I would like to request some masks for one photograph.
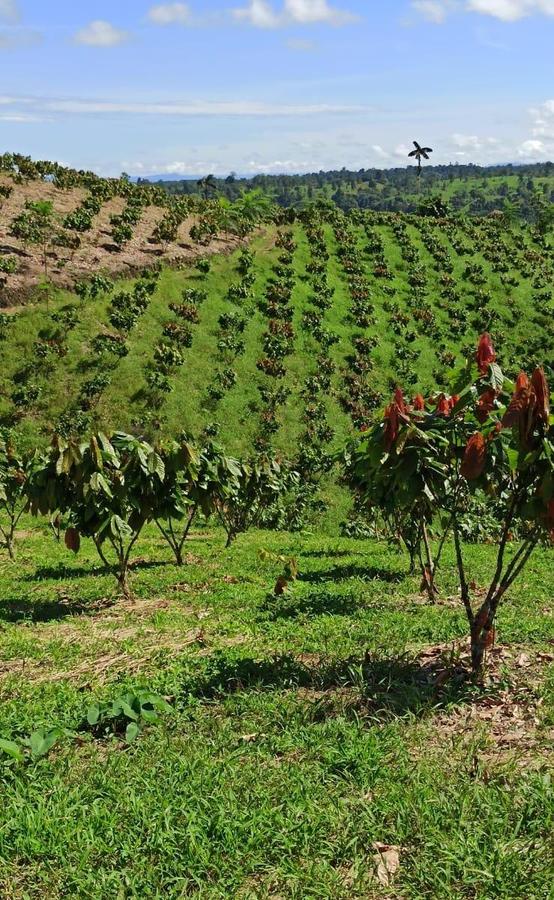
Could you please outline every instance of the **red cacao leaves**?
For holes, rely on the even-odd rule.
[[[466,447],[461,467],[461,475],[468,480],[476,480],[483,472],[486,464],[487,448],[487,444],[483,435],[477,431],[469,440]]]
[[[480,423],[484,423],[492,411],[493,411],[498,394],[493,388],[488,388],[479,398],[477,404],[476,415]]]
[[[531,383],[533,389],[536,397],[536,406],[535,413],[537,420],[541,422],[547,428],[549,424],[550,408],[550,394],[543,368],[537,368],[532,376]]]
[[[476,354],[476,360],[479,372],[482,376],[487,375],[490,365],[496,361],[496,355],[490,334],[484,333],[480,338]]]
[[[391,450],[397,439],[401,422],[408,422],[408,408],[401,388],[395,391],[393,402],[385,409],[384,419],[385,423],[384,440],[387,451]]]

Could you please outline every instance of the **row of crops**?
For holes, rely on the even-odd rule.
[[[365,422],[355,440],[345,442],[340,454],[326,452],[333,433],[325,416],[326,380],[306,397],[302,422],[306,426],[295,452],[284,458],[272,448],[266,425],[271,417],[262,418],[258,445],[236,459],[205,433],[196,447],[183,432],[177,440],[152,443],[120,431],[109,436],[101,431],[80,442],[55,435],[50,450],[20,454],[10,438],[0,444],[0,538],[13,559],[17,528],[24,513],[46,516],[58,541],[64,532],[67,549],[78,553],[82,537],[92,540],[107,571],[114,571],[123,595],[132,597],[129,579],[131,555],[146,525],[155,524],[173,552],[177,565],[184,564],[183,548],[197,514],[218,519],[227,533],[227,547],[252,527],[289,530],[305,528],[321,501],[318,492],[320,479],[332,469],[354,494],[354,510],[368,531],[408,550],[413,571],[418,566],[430,603],[435,602],[441,554],[448,542],[454,541],[460,595],[470,627],[473,674],[482,675],[484,653],[494,640],[494,624],[499,604],[538,547],[554,541],[554,418],[550,413],[550,391],[544,367],[538,365],[529,376],[522,371],[514,381],[505,375],[489,333],[484,333],[449,393],[435,386],[426,397],[396,387],[391,401],[373,425]],[[494,524],[487,537],[497,544],[497,561],[484,597],[474,580],[469,581],[466,557],[467,517],[480,521],[484,510]],[[291,331],[270,328],[263,339],[268,355],[261,360],[264,375],[282,380]],[[288,322],[289,297],[285,270],[276,308],[282,317],[269,322]],[[295,576],[294,564],[286,559],[280,590]],[[295,252],[287,237],[287,259]]]
[[[342,438],[348,429],[364,427],[398,382],[425,393],[433,383],[446,386],[456,366],[473,352],[476,335],[489,330],[506,363],[515,369],[544,361],[551,367],[553,258],[549,248],[534,241],[530,232],[511,231],[495,219],[457,222],[400,216],[344,215],[337,212],[271,231],[269,247],[266,234],[232,257],[203,260],[179,273],[151,269],[135,282],[117,284],[100,275],[76,286],[76,295],[65,294],[15,316],[4,314],[0,320],[0,337],[5,365],[0,383],[2,426],[36,441],[54,430],[68,436],[110,422],[151,436],[187,429],[221,435],[236,449],[299,448],[306,459]]]
[[[82,536],[92,539],[107,569],[114,566],[126,594],[130,555],[146,524],[156,524],[179,562],[195,514],[215,515],[227,531],[228,541],[252,527],[299,529],[315,521],[326,506],[337,506],[336,477],[353,489],[355,504],[344,533],[378,535],[405,545],[432,602],[442,548],[454,538],[461,593],[475,645],[474,671],[479,671],[499,603],[538,545],[554,535],[554,481],[549,388],[552,378],[552,250],[532,229],[512,231],[501,218],[473,221],[343,213],[316,207],[298,217],[286,215],[232,256],[199,260],[181,272],[154,266],[133,281],[116,283],[100,274],[48,302],[2,318],[3,374],[2,508],[10,521],[4,539],[9,550],[22,513],[46,514],[70,550],[78,551]],[[484,513],[491,516],[499,547],[497,572],[480,610],[466,577],[461,543]],[[47,454],[23,452],[55,435]],[[510,561],[505,560],[505,546],[516,538],[521,544]]]

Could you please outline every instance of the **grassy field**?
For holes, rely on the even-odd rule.
[[[16,562],[0,564],[0,738],[15,739],[39,727],[69,729],[46,758],[20,765],[0,765],[0,896],[8,898],[244,898],[495,898],[541,900],[554,897],[552,747],[554,731],[554,620],[552,604],[552,552],[540,550],[500,611],[497,645],[489,654],[487,687],[479,692],[464,682],[465,625],[449,557],[442,577],[440,602],[430,606],[419,594],[405,557],[385,545],[309,534],[251,533],[226,552],[222,533],[209,527],[191,537],[186,567],[176,568],[154,530],[146,534],[133,569],[134,604],[114,597],[112,577],[104,573],[88,545],[74,559],[40,526],[21,533]],[[142,687],[166,696],[172,708],[128,745],[120,734],[95,734],[86,722],[87,707]],[[259,556],[262,549],[297,557],[300,575],[290,595],[275,599],[271,592],[281,566]],[[492,547],[473,548],[471,578],[484,585],[492,562]]]
[[[481,177],[436,177],[435,173],[424,172],[420,182],[414,166],[406,183],[398,186],[386,181],[368,186],[367,182],[357,181],[355,176],[336,190],[336,185],[326,185],[318,192],[322,196],[339,204],[344,210],[358,205],[362,208],[396,211],[406,210],[417,211],[422,203],[432,198],[441,197],[454,212],[469,216],[481,216],[494,209],[503,210],[506,201],[515,204],[526,219],[532,210],[530,201],[534,191],[550,200],[554,189],[554,178],[535,176],[521,179],[517,174],[496,176],[486,173]]]

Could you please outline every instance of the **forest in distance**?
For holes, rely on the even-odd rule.
[[[158,177],[138,178],[137,183],[156,183],[171,195],[192,195],[200,193],[208,198],[216,194],[233,202],[244,190],[260,189],[279,206],[301,208],[317,200],[330,200],[345,212],[355,208],[380,212],[418,213],[423,199],[439,195],[447,204],[450,212],[469,215],[482,216],[509,206],[515,216],[533,222],[536,215],[535,193],[538,189],[548,203],[554,203],[554,162],[531,164],[514,164],[483,166],[468,164],[431,165],[426,168],[424,178],[419,181],[412,166],[389,169],[368,168],[355,171],[344,169],[303,174],[263,174],[252,176],[242,176],[232,173],[225,177],[207,175],[201,179]]]

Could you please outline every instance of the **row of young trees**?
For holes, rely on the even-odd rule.
[[[461,600],[468,619],[474,673],[481,673],[485,651],[494,639],[494,625],[498,607],[540,543],[554,540],[554,419],[550,413],[550,393],[542,367],[529,376],[521,372],[515,383],[507,379],[498,365],[490,336],[483,334],[475,356],[457,376],[450,395],[439,391],[409,401],[398,387],[379,424],[362,427],[362,436],[349,448],[344,461],[345,479],[355,493],[359,511],[373,521],[377,512],[391,537],[405,544],[432,603],[436,598],[440,562],[446,542],[453,541]],[[0,533],[11,556],[18,524],[24,512],[47,516],[58,533],[65,531],[65,545],[77,553],[82,538],[91,538],[104,564],[116,574],[122,593],[130,596],[129,573],[131,554],[147,523],[154,523],[171,548],[177,564],[183,564],[185,543],[198,513],[219,518],[227,533],[227,545],[248,528],[280,520],[273,510],[300,486],[298,471],[268,452],[246,462],[232,458],[213,442],[198,450],[188,438],[155,447],[139,438],[119,432],[110,437],[99,433],[83,444],[56,437],[50,449],[21,458],[9,443],[0,445]],[[485,592],[476,587],[468,571],[463,525],[464,517],[478,494],[494,507],[499,527],[495,564]]]
[[[79,552],[82,538],[91,538],[103,564],[116,575],[120,589],[125,596],[131,596],[129,577],[131,554],[146,525],[154,522],[170,547],[179,566],[183,563],[185,544],[196,515],[216,516],[226,530],[228,548],[238,535],[257,525],[265,510],[289,488],[297,476],[271,455],[249,460],[239,460],[227,455],[221,447],[212,442],[199,450],[185,436],[164,446],[155,447],[133,435],[117,432],[110,436],[98,432],[84,444],[55,437],[50,450],[21,457],[8,442],[0,446],[0,534],[12,559],[16,529],[24,512],[48,517],[56,535],[64,533],[66,546],[73,552]]]

